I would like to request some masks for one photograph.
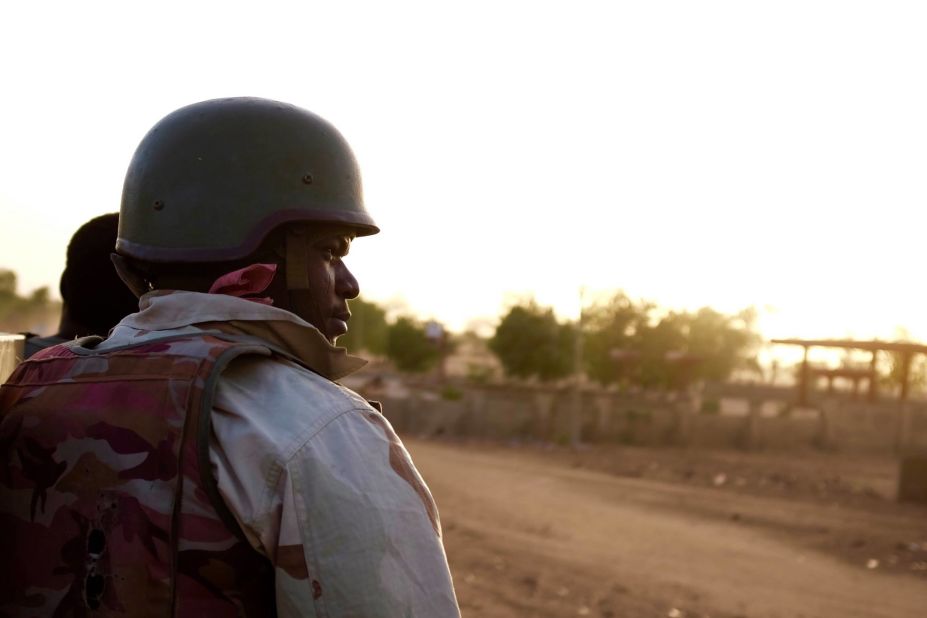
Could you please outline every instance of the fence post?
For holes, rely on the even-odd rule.
[[[597,414],[595,428],[595,439],[598,441],[605,441],[609,433],[614,405],[613,396],[609,394],[603,394],[596,397]]]
[[[746,421],[746,428],[744,436],[743,444],[746,449],[751,450],[755,449],[761,446],[760,431],[759,427],[762,408],[763,400],[752,397],[748,399],[748,415]]]
[[[819,430],[815,440],[817,448],[828,449],[834,445],[835,429],[835,418],[838,401],[830,397],[824,397],[817,408],[819,417]]]
[[[480,388],[475,388],[470,390],[467,397],[467,404],[459,426],[464,435],[470,435],[474,428],[481,428],[485,426],[485,422],[486,392]]]
[[[538,420],[537,433],[536,437],[542,440],[549,441],[551,437],[552,429],[552,411],[554,396],[552,392],[541,390],[535,392],[535,402],[537,406],[537,416]]]
[[[679,445],[688,445],[691,441],[693,429],[693,424],[696,420],[696,416],[700,412],[702,403],[702,389],[697,386],[693,385],[680,392],[674,406],[676,414],[676,440]]]
[[[896,414],[896,431],[894,448],[897,454],[903,454],[910,443],[910,439],[912,431],[912,413],[910,405],[905,399],[899,402]]]

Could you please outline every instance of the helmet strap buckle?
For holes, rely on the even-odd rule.
[[[285,269],[287,290],[309,290],[308,255],[307,240],[303,230],[298,226],[288,226],[286,233],[286,260]]]

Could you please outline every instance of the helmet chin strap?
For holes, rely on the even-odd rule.
[[[305,226],[291,225],[287,227],[285,244],[286,260],[285,268],[286,284],[292,309],[294,313],[318,327],[317,320],[321,317],[311,295],[308,262],[308,251],[312,240]]]
[[[291,311],[308,322],[314,325],[327,337],[325,326],[331,308],[319,305],[332,291],[325,287],[325,282],[316,281],[312,282],[310,276],[310,252],[319,241],[331,236],[347,235],[353,238],[355,231],[348,226],[320,226],[309,224],[296,224],[286,227],[285,246],[285,276]]]

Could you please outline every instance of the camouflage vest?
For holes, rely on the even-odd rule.
[[[252,549],[218,494],[208,454],[212,400],[218,376],[232,359],[243,354],[272,354],[268,345],[209,332],[203,336],[175,336],[100,352],[71,343],[46,349],[20,365],[0,391],[0,603],[0,616],[168,616],[201,618],[275,615],[273,569],[269,561]]]

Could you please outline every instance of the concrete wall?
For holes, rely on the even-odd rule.
[[[712,385],[699,392],[684,394],[646,392],[622,393],[588,390],[581,395],[581,414],[577,422],[583,442],[647,445],[689,445],[698,447],[789,450],[811,447],[851,452],[927,452],[927,402],[917,401],[903,405],[890,401],[871,403],[838,396],[821,399],[806,409],[792,407],[793,390],[747,385]],[[384,412],[399,432],[414,435],[447,435],[512,440],[541,440],[567,444],[570,440],[575,396],[571,391],[536,387],[498,386],[459,386],[460,399],[451,401],[422,388],[412,388],[410,397],[383,398]]]

